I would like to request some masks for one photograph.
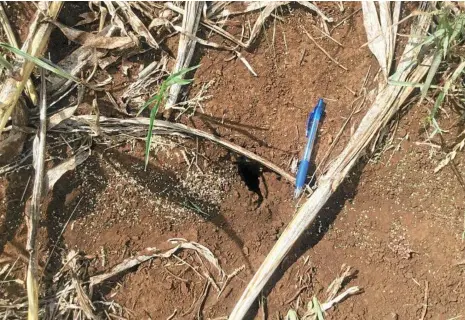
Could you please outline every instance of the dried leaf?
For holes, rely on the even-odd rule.
[[[241,14],[247,13],[253,11],[258,10],[268,5],[270,3],[267,1],[251,1],[253,2],[244,3],[240,3],[236,2],[235,5],[235,10],[233,11],[229,9],[225,9],[217,15],[215,15],[215,18],[219,18],[224,17]],[[237,5],[240,5],[239,4],[243,6],[245,5],[245,7],[238,9],[237,10]]]
[[[388,77],[387,62],[387,50],[378,16],[377,10],[374,2],[362,1],[362,5],[363,15],[364,24],[367,35],[368,45],[370,49],[375,56],[386,78]]]
[[[392,41],[392,34],[390,29],[392,24],[391,13],[390,7],[391,3],[387,1],[379,1],[379,14],[381,25],[382,33],[382,37],[384,41],[386,50],[386,72],[389,73],[390,69],[390,63],[391,65],[394,44]]]
[[[256,21],[252,30],[251,33],[250,37],[246,44],[246,47],[249,47],[255,40],[258,35],[262,29],[264,23],[268,17],[272,14],[274,10],[283,5],[285,5],[289,3],[289,1],[277,1],[275,2],[270,2],[260,14]]]
[[[104,35],[94,34],[80,30],[68,27],[61,23],[54,21],[50,21],[59,28],[68,39],[81,45],[87,47],[102,49],[118,49],[130,47],[136,45],[130,37],[109,37]]]
[[[142,263],[154,258],[169,258],[179,250],[182,249],[188,249],[195,250],[209,261],[219,271],[222,278],[225,274],[219,265],[218,260],[213,255],[209,249],[195,242],[190,242],[183,239],[170,239],[170,243],[179,243],[174,247],[163,252],[155,248],[146,248],[142,254],[135,257],[126,259],[122,262],[114,267],[107,273],[94,276],[90,278],[90,287],[92,287],[127,270],[132,268]]]
[[[216,268],[219,273],[220,277],[224,277],[225,273],[221,267],[217,259],[210,250],[206,247],[198,243],[194,242],[190,242],[184,239],[178,238],[174,238],[176,239],[170,239],[169,242],[179,245],[181,248],[194,250],[198,252],[199,254],[205,258]]]
[[[77,109],[78,105],[76,105],[64,109],[53,115],[49,118],[48,129],[51,129],[56,126],[64,120],[65,120],[71,117]]]
[[[179,32],[180,33],[189,38],[189,39],[198,43],[205,46],[223,50],[228,50],[232,51],[235,50],[231,47],[230,47],[206,40],[193,35],[193,34],[187,32],[180,26],[174,26],[175,31]]]
[[[465,145],[465,137],[463,140],[458,143],[453,147],[452,151],[447,154],[446,156],[438,165],[434,170],[434,173],[437,173],[452,161],[454,160],[456,156],[458,151],[462,151],[464,149]]]
[[[150,46],[154,48],[158,48],[159,46],[155,39],[153,37],[150,32],[147,28],[133,11],[127,3],[123,1],[117,1],[118,6],[121,8],[127,17],[129,23],[134,31],[144,38],[145,38],[147,42]]]
[[[171,22],[170,21],[164,18],[154,18],[150,24],[148,28],[150,30],[154,28],[155,28],[162,26],[167,25]]]
[[[311,10],[316,12],[323,20],[329,22],[333,22],[333,19],[328,17],[313,3],[309,1],[299,1],[298,3],[301,5],[306,7]]]
[[[80,21],[73,26],[79,26],[91,23],[97,20],[99,16],[96,12],[95,12],[89,11],[91,12],[86,12],[78,16],[84,19]]]
[[[77,103],[73,106],[66,108],[63,109],[49,117],[47,129],[49,130],[61,123],[63,121],[69,118],[74,115],[74,113],[83,100],[84,94],[84,89],[81,85],[81,87],[78,87],[78,92]]]
[[[48,191],[52,190],[55,184],[58,180],[60,178],[67,172],[75,169],[78,165],[82,163],[87,159],[90,154],[90,149],[86,148],[80,151],[75,155],[67,159],[58,165],[51,169],[46,172],[44,179],[44,189]]]
[[[82,280],[78,279],[74,274],[72,278],[72,283],[76,291],[76,299],[78,303],[78,304],[84,313],[87,319],[96,320],[100,319],[99,317],[94,314],[95,308],[92,303],[91,301],[85,292],[82,286]]]

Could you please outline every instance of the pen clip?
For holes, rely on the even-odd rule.
[[[315,110],[313,110],[309,115],[308,117],[306,131],[306,137],[309,137],[309,132],[314,118]]]

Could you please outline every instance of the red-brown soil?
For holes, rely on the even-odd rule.
[[[417,143],[425,140],[424,125],[428,110],[422,106],[414,106],[405,113],[384,143],[390,143],[392,147],[379,154],[384,145],[379,145],[374,153],[364,157],[321,212],[318,219],[283,263],[264,293],[268,319],[282,319],[296,301],[288,301],[305,285],[300,295],[300,315],[314,295],[323,300],[326,289],[345,263],[358,271],[348,286],[357,285],[363,288],[363,293],[349,298],[327,313],[327,319],[421,319],[424,308],[426,282],[428,286],[426,319],[448,319],[465,315],[464,268],[456,263],[465,259],[465,246],[461,237],[465,212],[464,191],[450,166],[434,175],[433,170],[445,155],[437,149]],[[215,289],[211,288],[202,309],[204,319],[215,319],[229,314],[247,284],[295,212],[292,185],[272,172],[260,168],[209,142],[194,139],[162,138],[146,172],[143,165],[144,148],[139,142],[108,149],[104,146],[95,146],[89,159],[74,172],[63,177],[55,187],[42,222],[40,247],[44,262],[51,246],[59,241],[49,269],[52,274],[60,267],[60,257],[72,248],[96,256],[89,271],[95,275],[148,247],[168,248],[167,239],[178,238],[198,242],[211,250],[228,274],[243,265],[245,269],[232,279],[218,300]],[[305,142],[305,124],[308,113],[320,96],[326,99],[327,107],[317,143],[315,163],[319,165],[351,110],[351,105],[369,70],[367,91],[376,86],[377,63],[367,47],[361,47],[366,41],[361,11],[357,12],[331,34],[343,47],[322,36],[314,27],[319,25],[319,19],[299,7],[293,7],[268,25],[252,50],[242,53],[259,76],[254,78],[239,60],[226,61],[231,55],[227,52],[203,49],[198,58],[201,66],[196,73],[192,97],[203,84],[213,81],[207,93],[212,98],[202,104],[205,115],[180,118],[183,123],[214,133],[267,159],[289,171],[292,158],[300,156]],[[105,283],[95,294],[118,303],[132,311],[124,316],[134,319],[166,319],[177,309],[175,319],[197,318],[198,302],[207,281],[174,258],[143,264],[120,277]],[[13,256],[17,254],[7,239],[25,243],[25,229],[22,216],[24,199],[21,199],[29,175],[13,173],[0,181],[2,240],[0,249]],[[320,8],[338,22],[361,7],[359,3],[344,3],[345,10],[342,14],[334,3],[319,3]],[[330,159],[338,154],[367,109],[367,104],[349,123]],[[344,71],[325,56],[306,36],[303,26],[333,57],[349,70]],[[186,251],[178,256],[196,267],[202,266],[198,257]],[[10,296],[22,290],[18,284],[3,285]],[[256,306],[249,318],[262,318],[262,310]],[[459,172],[465,171],[459,155],[456,164]],[[60,233],[72,213],[71,219],[61,238]],[[183,152],[193,164],[186,163]]]

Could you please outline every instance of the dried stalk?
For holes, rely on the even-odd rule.
[[[260,293],[267,282],[301,235],[315,219],[318,213],[345,178],[376,134],[380,129],[384,127],[391,118],[398,110],[409,94],[413,91],[412,87],[398,87],[386,85],[377,96],[372,106],[368,111],[346,147],[335,160],[327,173],[318,180],[318,187],[312,195],[297,212],[276,243],[250,282],[237,303],[228,319],[233,320],[243,319],[251,306]],[[416,61],[421,46],[418,46],[415,42],[416,37],[412,37],[406,47],[398,67],[399,73],[393,76],[394,80],[417,82],[421,80],[428,70],[433,56],[429,56],[412,72],[413,66],[412,61]],[[418,24],[413,27],[412,34],[425,35],[430,23],[430,17],[420,17]]]
[[[36,239],[40,215],[40,205],[42,197],[45,172],[44,168],[45,160],[46,130],[46,83],[43,69],[41,69],[41,97],[39,106],[40,110],[40,123],[39,130],[34,140],[33,147],[33,164],[35,169],[35,173],[31,203],[28,212],[28,230],[27,249],[29,253],[29,259],[27,277],[28,309],[28,320],[38,320],[38,309],[39,311],[38,300],[39,292],[37,266],[38,265],[37,256]]]
[[[219,276],[223,279],[227,277],[227,275],[221,267],[217,259],[209,249],[198,243],[179,238],[167,240],[175,246],[165,251],[154,248],[147,248],[141,252],[138,256],[126,259],[112,268],[109,272],[90,277],[89,284],[91,288],[132,268],[145,262],[155,258],[169,258],[181,250],[193,250],[203,257],[219,272]]]
[[[0,92],[0,134],[2,133],[9,118],[18,101],[18,100],[35,65],[31,60],[25,60],[20,71],[22,77],[21,82],[11,78],[6,80]],[[35,57],[39,57],[43,55],[45,49],[53,27],[53,25],[47,23],[37,24],[37,28],[31,28],[29,32],[28,38],[25,43],[27,47],[24,51]],[[42,11],[38,10],[37,15],[46,19],[56,19],[62,6],[62,2],[57,1],[55,2],[43,2],[39,3],[39,7],[48,7],[47,13],[47,17],[43,17]]]
[[[9,44],[18,49],[20,48],[7,16],[3,6],[0,2],[0,21],[7,36]],[[29,77],[26,83],[26,92],[29,97],[34,105],[37,105],[38,99],[37,92],[33,83]],[[22,59],[19,55],[17,58]]]
[[[267,160],[233,143],[224,140],[212,134],[178,123],[173,123],[161,120],[154,120],[154,131],[158,134],[163,134],[169,132],[178,132],[196,136],[209,140],[250,159],[257,162],[280,175],[281,176],[292,183],[295,183],[295,178],[284,170]],[[120,133],[129,125],[130,126],[128,130],[132,132],[134,131],[134,126],[141,126],[146,127],[149,125],[150,119],[141,117],[137,118],[127,119],[107,118],[109,117],[99,116],[100,128],[103,133],[110,134],[115,132]],[[72,130],[79,131],[88,131],[89,123],[95,122],[95,116],[84,115],[82,116],[73,116],[70,119],[78,123],[70,124],[73,126]],[[82,128],[83,124],[87,128]],[[75,128],[77,124],[79,127]]]
[[[185,14],[183,15],[182,28],[183,32],[180,36],[178,49],[178,53],[175,66],[172,72],[172,74],[179,72],[181,70],[189,67],[195,50],[196,40],[187,35],[196,35],[202,13],[202,10],[204,6],[204,1],[187,1],[185,4]],[[169,96],[166,103],[166,109],[170,108],[177,102],[181,88],[181,84],[175,84],[170,87]]]

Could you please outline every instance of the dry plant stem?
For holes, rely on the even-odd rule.
[[[213,255],[210,250],[197,243],[185,241],[184,239],[172,239],[169,241],[177,246],[163,252],[154,248],[148,248],[140,255],[136,257],[126,259],[122,262],[114,267],[107,273],[94,276],[90,278],[90,288],[103,282],[104,281],[140,264],[154,258],[168,258],[172,256],[179,258],[174,254],[181,249],[193,250],[199,253],[199,252],[216,268],[220,271],[222,276],[224,276],[224,272],[220,267],[216,259]],[[195,270],[191,265],[191,269]]]
[[[186,8],[183,17],[182,28],[187,34],[181,33],[179,41],[178,52],[175,66],[172,72],[172,74],[179,72],[181,70],[189,67],[195,50],[196,40],[188,36],[189,35],[196,35],[202,13],[202,9],[204,6],[204,1],[189,1],[185,3]],[[177,102],[181,88],[181,84],[175,84],[170,87],[169,95],[166,104],[166,109],[170,108]]]
[[[319,45],[316,41],[310,34],[303,26],[301,26],[303,30],[308,37],[323,53],[332,61],[341,68],[346,71],[348,71],[348,69],[332,57],[324,48]]]
[[[267,18],[272,14],[275,9],[281,6],[289,3],[289,1],[276,1],[274,2],[266,2],[265,4],[261,5],[252,6],[254,11],[263,7],[264,7],[256,21],[251,31],[248,41],[244,43],[236,38],[226,31],[218,26],[213,22],[208,19],[202,19],[201,24],[206,27],[219,34],[234,43],[244,48],[249,48],[253,43],[259,34],[262,27]],[[166,2],[165,6],[179,14],[185,15],[183,14],[185,13],[184,9],[178,7],[170,2]],[[237,14],[238,12],[234,13]]]
[[[321,33],[326,37],[331,40],[337,44],[342,47],[344,47],[340,42],[335,39],[330,35],[328,34],[324,31],[320,29],[313,25],[312,26],[313,28],[317,30]]]
[[[28,79],[35,65],[32,61],[25,60],[20,71],[22,77],[22,81],[17,81],[9,77],[5,82],[0,92],[0,134],[2,133],[8,119],[16,105]],[[35,57],[39,57],[42,56],[45,49],[53,27],[54,26],[48,23],[44,23],[37,26],[37,29],[32,28],[25,43],[30,43],[26,51],[31,55]],[[48,19],[56,19],[62,6],[62,2],[56,1],[57,2],[39,3],[39,6],[48,6]],[[39,9],[36,15],[43,15]]]
[[[354,12],[350,14],[346,17],[344,18],[338,23],[330,30],[329,34],[333,34],[332,33],[335,29],[341,25],[346,21],[352,17],[352,16],[356,14],[361,10],[363,9],[361,8],[358,9],[354,11]]]
[[[318,182],[318,188],[296,213],[292,220],[286,228],[246,288],[230,315],[229,320],[239,320],[244,318],[250,307],[262,291],[265,285],[288,253],[303,233],[313,221],[319,212],[345,178],[376,134],[380,129],[384,127],[412,91],[414,88],[386,85],[378,94],[373,104],[366,114],[346,147],[335,160],[326,174],[321,177]],[[424,65],[420,65],[412,72],[412,66],[411,61],[416,59],[421,46],[416,46],[413,39],[409,40],[397,70],[404,70],[396,76],[396,80],[418,82],[424,77],[432,60],[432,56],[425,57]],[[424,35],[430,24],[430,18],[422,17],[414,27],[412,33]]]
[[[321,308],[324,312],[328,310],[338,303],[339,303],[344,300],[348,297],[352,295],[354,295],[362,291],[359,287],[355,286],[356,287],[351,287],[339,295],[321,305]]]
[[[298,298],[301,293],[305,290],[309,288],[309,286],[307,285],[300,287],[293,296],[286,301],[285,300],[285,304],[289,304]]]
[[[3,4],[0,3],[0,21],[7,36],[9,44],[18,49],[20,48],[10,24],[8,18],[4,9]],[[26,83],[26,91],[33,104],[36,105],[38,101],[38,99],[37,92],[33,83],[31,79],[29,77]],[[21,58],[18,55],[17,58]]]
[[[40,215],[40,205],[43,191],[45,154],[46,134],[46,83],[43,69],[41,69],[41,97],[39,106],[40,108],[40,122],[39,131],[34,140],[33,147],[34,158],[33,163],[35,168],[35,172],[32,197],[28,212],[28,230],[27,249],[29,253],[29,259],[27,277],[28,309],[28,320],[38,320],[38,300],[39,292],[37,267],[38,263],[36,241],[37,234]]]
[[[278,174],[290,182],[295,184],[295,178],[284,170],[267,160],[235,144],[217,137],[212,134],[177,123],[173,123],[161,120],[154,120],[154,131],[159,130],[180,132],[199,137],[209,140],[250,159],[257,162]],[[100,116],[100,123],[102,132],[106,133],[108,124],[112,122],[115,123],[148,126],[150,119],[146,118],[118,119]],[[88,122],[93,121],[94,116],[75,116],[70,118],[71,120],[75,120],[88,126]],[[156,132],[160,134],[164,132]],[[112,129],[108,131],[115,131]]]
[[[422,313],[420,320],[424,320],[426,316],[428,307],[428,290],[429,285],[428,281],[425,281],[425,285],[424,300],[423,308]]]

